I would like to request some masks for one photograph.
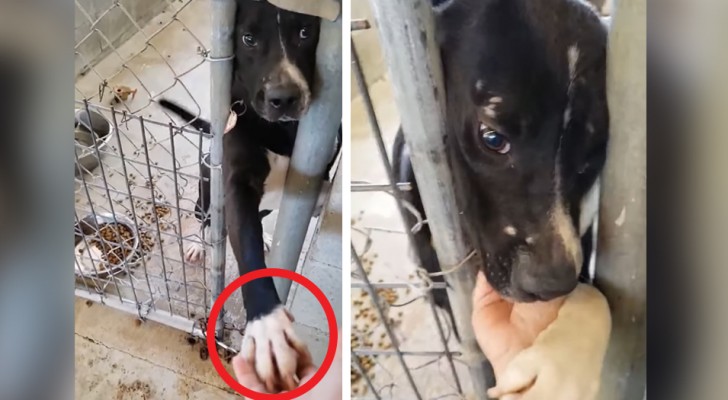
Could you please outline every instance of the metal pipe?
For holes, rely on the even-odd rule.
[[[351,192],[370,192],[374,191],[393,192],[391,184],[373,184],[355,183],[351,183]],[[407,182],[397,183],[396,188],[400,191],[411,191],[412,187],[411,183]]]
[[[352,353],[362,356],[398,356],[398,354],[402,354],[404,356],[438,357],[444,356],[448,354],[454,357],[458,357],[462,355],[462,353],[458,352],[425,351],[401,351],[398,353],[393,350],[385,350],[363,349],[352,349]]]
[[[380,283],[371,283],[368,285],[362,282],[352,282],[351,285],[352,288],[363,289],[367,287],[367,286],[371,286],[377,289],[396,289],[419,288],[423,288],[426,286],[424,284],[419,282],[405,283],[398,283],[394,282],[388,283],[384,282]],[[432,282],[428,289],[440,289],[442,290],[447,289],[447,284],[440,282]]]
[[[210,241],[212,245],[211,279],[212,291],[213,304],[225,288],[225,263],[226,235],[223,205],[224,201],[222,168],[223,154],[223,135],[231,103],[231,96],[233,44],[233,39],[236,5],[235,0],[213,0],[211,4],[212,28],[212,36],[210,53],[211,87],[211,129],[212,139],[210,145],[210,188],[211,192],[210,201]],[[223,319],[225,314],[223,309],[216,324],[216,337],[223,338]]]
[[[467,244],[456,203],[444,142],[444,88],[442,68],[435,38],[433,13],[428,2],[421,0],[370,0],[377,23],[380,40],[391,79],[406,141],[411,151],[411,160],[429,223],[432,227],[433,243],[443,269],[459,265],[471,251]],[[480,399],[487,399],[486,389],[495,383],[491,370],[475,339],[470,322],[472,307],[470,295],[474,286],[475,264],[470,260],[463,268],[445,276],[451,289],[449,293],[455,318],[461,335],[464,361],[468,364],[474,386],[474,394]]]
[[[271,267],[296,270],[306,235],[322,186],[322,178],[333,154],[336,137],[341,124],[342,110],[342,63],[341,50],[342,46],[341,33],[342,20],[340,16],[336,21],[322,20],[320,37],[317,49],[317,67],[322,81],[319,93],[306,114],[300,121],[296,141],[289,165],[281,204],[274,234],[269,263]],[[274,278],[276,289],[281,300],[285,304],[292,282],[287,279]]]
[[[646,0],[616,2],[609,37],[607,73],[607,94],[610,113],[610,136],[607,162],[601,178],[601,204],[599,224],[597,262],[595,284],[608,299],[612,313],[612,332],[602,377],[599,399],[623,399],[642,398],[645,391],[646,363],[646,157],[646,62],[644,52],[646,41]]]
[[[169,313],[156,309],[149,309],[147,313],[140,315],[140,318],[157,322],[185,332],[193,332],[194,321],[181,316]],[[118,310],[133,314],[139,314],[139,304],[114,298],[103,296],[102,294],[92,293],[76,288],[75,291],[75,296],[81,298],[97,302]]]

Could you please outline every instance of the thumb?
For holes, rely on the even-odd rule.
[[[500,295],[488,282],[482,271],[477,274],[476,284],[473,293],[473,307],[472,322],[475,332],[488,331],[493,332],[494,328],[510,323],[510,316],[513,308],[513,304],[503,299]]]
[[[536,369],[527,354],[518,355],[512,362],[508,364],[504,372],[498,377],[496,386],[488,390],[488,396],[494,398],[500,398],[507,395],[512,395],[523,391],[533,384],[536,379]]]
[[[306,345],[302,343],[289,342],[297,353],[297,369],[296,373],[299,379],[302,380],[309,378],[315,373],[317,369],[313,362],[312,356]]]
[[[261,393],[267,393],[265,387],[256,374],[254,366],[249,362],[240,354],[237,354],[232,360],[233,371],[238,382],[242,385],[251,390]]]

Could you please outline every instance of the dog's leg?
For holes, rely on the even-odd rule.
[[[397,182],[411,182],[412,190],[404,192],[400,192],[403,199],[411,204],[420,214],[422,219],[426,219],[422,202],[418,191],[413,169],[407,151],[401,128],[396,137],[393,148],[393,168]],[[432,244],[432,236],[428,225],[424,223],[414,235],[413,248],[423,268],[430,274],[442,271],[434,248]],[[444,310],[448,313],[453,332],[459,341],[460,337],[446,290],[439,289],[431,291],[435,305]],[[419,221],[411,212],[405,211],[405,229],[413,229]],[[446,283],[443,276],[432,276],[433,282]]]
[[[242,290],[247,322],[241,352],[249,360],[254,360],[257,374],[265,384],[268,391],[274,393],[295,388],[298,382],[297,372],[299,359],[309,356],[306,346],[296,335],[293,328],[293,318],[286,310],[278,297],[272,278],[267,277],[255,280],[243,286]],[[226,176],[226,194],[225,198],[226,220],[231,246],[237,261],[240,275],[266,267],[264,256],[263,231],[258,207],[262,196],[262,181],[257,188],[247,176],[237,176],[231,172],[232,179]]]
[[[195,207],[195,222],[185,229],[183,235],[186,236],[199,234],[200,238],[209,236],[202,233],[210,226],[209,208],[210,204],[210,182],[209,155],[207,155],[201,165],[201,178],[198,183],[198,197]],[[186,244],[184,250],[184,257],[186,262],[194,265],[201,264],[205,256],[205,245],[199,241],[193,241]]]

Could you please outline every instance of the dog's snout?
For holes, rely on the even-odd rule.
[[[532,254],[525,252],[520,252],[517,258],[514,270],[513,282],[515,291],[523,294],[523,296],[529,300],[537,300],[546,301],[566,295],[573,291],[578,283],[578,279],[575,268],[570,262],[565,259],[555,259],[548,263],[539,262]]]
[[[521,279],[521,289],[539,300],[546,301],[566,295],[573,291],[578,283],[577,278],[574,274],[568,274],[564,272],[555,272],[557,273],[539,274],[525,274]],[[556,271],[568,271],[568,267],[556,268]]]
[[[291,110],[295,110],[298,106],[301,98],[301,91],[295,84],[285,84],[279,85],[267,89],[265,93],[265,101],[272,107],[279,110],[284,113]]]

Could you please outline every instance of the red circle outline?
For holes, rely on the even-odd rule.
[[[217,321],[219,315],[226,300],[241,286],[253,280],[265,277],[280,277],[295,281],[310,291],[322,306],[327,319],[329,331],[329,337],[326,355],[321,365],[313,377],[301,386],[291,391],[277,394],[268,394],[256,392],[242,385],[230,375],[223,365],[217,351],[217,345],[215,335],[215,323],[208,323],[206,335],[210,358],[214,367],[223,380],[232,388],[245,397],[253,399],[290,400],[298,397],[309,391],[319,383],[332,365],[334,358],[338,341],[338,331],[334,311],[326,296],[312,281],[301,275],[289,270],[274,268],[265,268],[258,270],[252,271],[241,276],[228,285],[214,303],[209,314],[208,321]]]

